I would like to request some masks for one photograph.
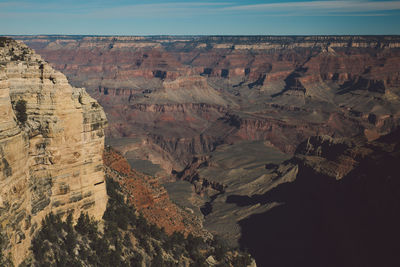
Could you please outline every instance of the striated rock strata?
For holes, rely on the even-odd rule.
[[[61,214],[72,212],[75,216],[82,212],[87,212],[96,218],[101,218],[106,206],[107,198],[105,187],[102,154],[104,147],[104,127],[107,121],[102,108],[83,89],[71,87],[64,75],[52,68],[29,48],[22,44],[6,38],[0,38],[0,224],[9,242],[9,246],[14,262],[18,263],[25,257],[33,235],[43,217],[50,212]]]
[[[166,233],[170,235],[174,232],[180,232],[186,235],[190,233],[196,236],[200,236],[206,239],[213,238],[209,232],[202,228],[202,223],[199,218],[188,211],[184,211],[170,201],[167,191],[158,182],[156,178],[145,175],[132,169],[126,159],[120,153],[109,147],[106,150],[103,156],[106,169],[106,175],[119,182],[129,202],[134,205],[137,210],[142,213],[145,218],[151,223],[165,229]]]
[[[55,67],[66,75],[74,85],[87,87],[89,92],[104,108],[111,123],[106,133],[108,143],[128,157],[134,168],[140,168],[144,160],[163,168],[143,167],[143,171],[167,181],[174,172],[177,178],[188,180],[195,184],[195,189],[204,200],[186,200],[201,208],[207,229],[240,240],[241,228],[235,223],[252,214],[265,212],[271,206],[254,204],[244,208],[225,201],[229,196],[264,194],[283,181],[293,181],[299,170],[298,164],[279,165],[296,152],[297,146],[312,136],[325,136],[310,139],[297,150],[306,151],[307,164],[324,174],[339,180],[346,176],[357,165],[351,153],[341,154],[350,143],[338,141],[353,136],[361,136],[370,142],[390,133],[400,125],[400,38],[396,36],[154,36],[148,37],[88,36],[22,36],[18,38],[34,49]],[[172,199],[183,199],[194,190],[184,193],[172,186],[168,189]],[[296,160],[302,153],[297,153]]]
[[[139,156],[166,166],[168,172],[173,168],[181,170],[197,155],[210,152],[218,144],[234,142],[238,140],[266,140],[282,151],[293,154],[297,145],[310,136],[324,134],[340,137],[351,136],[362,133],[370,140],[389,133],[399,124],[400,91],[399,74],[400,40],[398,36],[170,36],[137,37],[133,36],[19,36],[18,38],[33,48],[56,68],[68,76],[73,84],[87,87],[90,94],[99,101],[109,116],[111,124],[107,133],[110,138],[128,137],[142,139],[142,148],[153,151]]]

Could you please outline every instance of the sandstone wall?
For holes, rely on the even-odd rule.
[[[82,89],[71,87],[63,74],[54,70],[36,54],[24,45],[8,39],[1,39],[0,44],[0,222],[2,229],[9,241],[9,247],[15,262],[19,263],[25,256],[30,245],[30,241],[42,218],[48,213],[65,214],[71,212],[77,217],[82,210],[99,219],[103,215],[107,202],[102,155],[104,147],[104,128],[107,121],[102,108]],[[23,122],[17,120],[16,104],[25,101],[27,120]]]
[[[58,70],[62,71],[75,86],[86,86],[88,91],[104,108],[110,119],[108,138],[139,138],[152,152],[157,151],[156,156],[140,155],[144,159],[163,159],[162,166],[180,168],[179,163],[191,163],[193,154],[180,151],[201,151],[192,148],[201,135],[213,137],[204,140],[212,140],[218,144],[242,140],[267,140],[282,151],[292,153],[300,142],[313,135],[325,134],[342,136],[364,134],[370,141],[390,132],[400,123],[400,53],[398,36],[202,36],[180,37],[175,36],[131,37],[106,36],[100,37],[84,36],[18,36],[17,38],[36,50]],[[171,105],[204,104],[218,106],[239,117],[240,129],[228,129],[218,120],[233,123],[219,111],[202,112],[196,105],[183,111],[137,110],[137,105]],[[174,158],[174,162],[166,162],[165,158]]]

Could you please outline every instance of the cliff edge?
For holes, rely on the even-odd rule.
[[[23,44],[1,36],[0,41],[0,223],[2,231],[8,241],[8,248],[11,253],[13,261],[18,264],[25,258],[33,236],[44,216],[50,212],[57,214],[73,213],[75,218],[82,212],[86,212],[98,219],[102,217],[107,204],[107,196],[104,178],[104,170],[102,156],[104,148],[104,128],[107,122],[103,109],[83,89],[70,86],[65,76],[52,68],[29,48]]]

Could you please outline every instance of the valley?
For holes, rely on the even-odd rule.
[[[13,36],[33,49],[57,70],[62,72],[74,87],[85,87],[89,94],[103,107],[108,119],[105,142],[126,157],[132,168],[152,177],[165,187],[173,204],[197,216],[208,231],[225,237],[231,245],[249,249],[259,265],[287,266],[294,262],[281,261],[279,251],[288,250],[300,262],[311,257],[307,252],[297,250],[310,234],[314,237],[304,249],[315,250],[322,241],[318,239],[333,223],[338,223],[336,231],[352,231],[356,226],[357,214],[349,218],[350,224],[341,223],[338,218],[351,214],[350,196],[359,194],[358,183],[363,183],[351,176],[371,157],[380,159],[385,152],[395,154],[396,142],[382,144],[382,138],[393,135],[400,123],[400,38],[396,36],[157,36],[144,37],[123,36]],[[361,246],[359,256],[374,246],[362,245],[360,237],[355,235],[346,239],[335,239],[333,247],[340,247],[351,239],[352,244]],[[367,192],[362,193],[363,200],[374,194],[372,187],[376,178],[367,175]],[[322,214],[322,221],[333,220],[328,224],[314,225],[314,214]],[[269,262],[264,254],[264,246],[268,247],[273,255]],[[320,259],[327,259],[330,250],[316,250],[321,252]],[[343,255],[344,262],[353,256],[338,249],[337,253]],[[344,190],[344,199],[337,199],[335,192]],[[334,204],[336,199],[346,214],[342,214]],[[293,227],[296,234],[292,240],[290,233],[284,232]],[[355,265],[368,262],[357,258],[352,261]],[[325,147],[338,153],[325,153]],[[294,222],[303,216],[299,227]],[[322,264],[317,258],[314,266]],[[342,183],[350,183],[349,190]],[[326,209],[333,212],[319,213]],[[359,216],[368,216],[362,211]]]

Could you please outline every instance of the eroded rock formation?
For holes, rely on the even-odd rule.
[[[107,121],[102,108],[83,89],[71,87],[63,74],[54,70],[43,60],[24,44],[5,38],[0,38],[0,224],[9,242],[14,262],[18,263],[25,258],[33,234],[38,228],[43,217],[50,212],[58,214],[72,213],[76,216],[82,212],[86,212],[98,219],[102,217],[107,203],[102,156],[104,145],[104,127]]]
[[[310,167],[324,174],[339,180],[348,175],[357,163],[347,146],[353,147],[355,141],[340,143],[343,138],[354,136],[371,141],[390,133],[400,125],[400,39],[396,36],[286,36],[160,37],[21,36],[19,38],[36,50],[57,69],[65,73],[74,85],[87,87],[89,92],[104,108],[110,119],[110,126],[107,131],[108,142],[125,154],[160,165],[164,171],[156,171],[156,176],[170,179],[171,170],[181,179],[191,180],[196,186],[196,191],[205,199],[200,202],[208,229],[240,239],[240,229],[236,223],[252,214],[265,212],[276,204],[262,205],[255,203],[245,208],[226,202],[230,195],[261,195],[271,190],[280,183],[294,181],[299,170],[298,164],[279,164],[297,152],[297,161],[304,154]],[[224,188],[220,192],[212,187]],[[175,199],[183,198],[178,194]]]
[[[137,171],[133,170],[125,158],[120,153],[109,147],[108,147],[103,156],[106,169],[106,175],[119,182],[129,202],[151,223],[156,225],[161,228],[164,228],[166,233],[170,235],[174,232],[180,232],[186,235],[190,233],[195,236],[199,236],[205,239],[209,239],[213,236],[202,227],[202,221],[196,216],[189,211],[184,211],[176,205],[172,203],[165,188],[159,184],[156,178],[145,175]]]
[[[141,157],[149,157],[168,167],[181,169],[192,160],[192,156],[203,153],[191,141],[207,135],[205,146],[210,147],[210,143],[231,143],[238,140],[266,140],[282,151],[293,153],[300,142],[313,135],[322,134],[341,136],[352,136],[363,132],[370,141],[388,133],[399,123],[399,77],[400,39],[395,36],[286,36],[184,37],[133,37],[22,36],[18,38],[36,50],[57,69],[67,75],[74,85],[87,87],[90,94],[98,100],[110,117],[110,126],[107,134],[111,138],[129,137],[147,140],[144,144],[149,150],[158,150],[165,152],[149,153]],[[229,120],[224,120],[227,116],[236,118],[234,124]],[[226,122],[231,128],[221,124],[218,118]],[[165,144],[177,143],[172,148]],[[192,149],[193,153],[185,152]]]

